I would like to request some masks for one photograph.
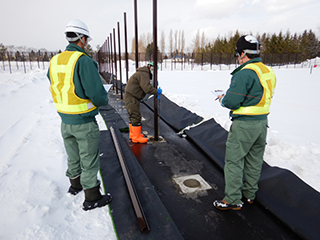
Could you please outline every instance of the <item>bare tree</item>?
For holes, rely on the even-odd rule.
[[[147,33],[146,40],[146,46],[153,42],[153,37],[151,33],[149,33],[151,32]]]
[[[175,44],[174,47],[175,56],[176,55],[177,47],[177,38],[178,32],[176,29],[174,37]]]
[[[200,46],[200,30],[198,30],[196,34],[196,36],[193,40],[193,51],[196,52],[199,50]]]
[[[146,48],[147,44],[148,46],[147,37],[145,33],[144,33],[140,35],[139,42],[139,53],[140,51],[140,47]]]
[[[163,30],[161,33],[160,43],[161,53],[161,54],[165,54],[165,34]]]
[[[171,28],[169,35],[169,46],[170,54],[172,57],[173,49],[173,35],[172,30]]]
[[[181,30],[179,30],[178,41],[178,53],[181,53]]]
[[[135,46],[136,48],[135,43],[135,37],[133,37],[132,40],[132,44],[131,53],[134,54],[135,54]]]
[[[204,50],[206,43],[205,33],[203,31],[202,33],[200,47],[203,51]]]
[[[184,29],[183,31],[182,29],[181,38],[181,53],[184,53],[185,43]]]

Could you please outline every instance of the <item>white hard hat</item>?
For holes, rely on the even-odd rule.
[[[81,21],[77,19],[70,21],[67,25],[65,31],[65,35],[68,32],[79,33],[76,35],[81,34],[79,35],[84,35],[88,37],[88,40],[92,40],[90,36],[90,34],[87,25]]]

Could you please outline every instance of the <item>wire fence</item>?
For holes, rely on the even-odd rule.
[[[1,67],[1,71],[0,72],[10,72],[8,73],[17,72],[22,72],[26,73],[33,70],[38,69],[46,69],[49,67],[49,63],[51,58],[59,52],[39,52],[41,51],[35,52],[20,52],[18,51],[14,53],[10,52],[2,52],[0,58],[2,62]]]
[[[159,71],[165,70],[170,71],[198,70],[202,71],[213,70],[230,70],[238,66],[237,62],[232,53],[220,53],[216,54],[212,53],[192,53],[178,54],[174,55],[169,53],[159,53],[159,63],[158,61]],[[52,57],[59,52],[39,52],[18,52],[14,53],[10,52],[2,52],[0,58],[0,72],[12,73],[15,72],[22,72],[26,73],[36,69],[48,69]],[[286,68],[310,68],[317,65],[317,59],[302,61],[301,60],[303,56],[299,53],[283,54],[275,54],[265,53],[261,55],[264,63],[273,67]],[[94,53],[91,57],[99,63],[99,72],[111,72],[111,67],[114,66],[115,58],[108,52],[100,50],[98,53]],[[153,55],[146,53],[138,53],[138,67],[144,66],[153,59]],[[134,61],[135,54],[128,54],[128,60]],[[121,60],[126,59],[126,53],[121,53]],[[119,55],[116,56],[117,65],[119,65]]]
[[[175,55],[166,53],[158,53],[159,58],[158,62],[159,70],[169,70],[173,71],[180,70],[200,70],[204,71],[211,70],[229,70],[238,66],[237,60],[232,53],[199,53],[197,54],[193,53],[179,54]],[[304,61],[300,60],[304,57],[300,53],[280,54],[265,53],[260,55],[265,64],[273,67],[286,68],[308,68],[317,64],[317,59]],[[97,61],[99,62],[100,72],[112,72],[115,60],[111,53],[102,51],[100,50],[97,56]],[[153,59],[153,55],[145,53],[138,53],[138,67],[144,66]],[[128,54],[128,60],[134,61],[135,54]],[[127,54],[121,54],[121,59],[125,59]],[[119,55],[116,56],[116,61],[119,62]]]

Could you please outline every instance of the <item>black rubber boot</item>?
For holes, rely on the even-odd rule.
[[[98,207],[102,207],[108,204],[112,201],[112,197],[110,193],[108,193],[105,195],[101,195],[100,190],[100,185],[90,189],[85,189],[85,200],[83,203],[83,210],[88,211],[86,210],[91,210]]]
[[[71,186],[69,188],[68,192],[73,195],[76,195],[83,189],[81,184],[80,181],[80,175],[78,176],[77,177],[72,179],[73,178],[69,178],[70,180]]]

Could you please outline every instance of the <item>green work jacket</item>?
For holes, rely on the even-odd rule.
[[[78,46],[71,43],[67,46],[66,51],[78,51],[84,53],[78,60],[76,63],[74,70],[73,80],[75,88],[75,93],[79,98],[86,99],[90,99],[96,107],[103,106],[108,104],[108,94],[104,88],[98,71],[98,65],[83,49]],[[67,114],[58,112],[61,118],[62,122],[72,125],[84,124],[93,121],[95,121],[95,117],[98,113],[98,107],[92,111],[86,113],[78,114]],[[50,82],[50,66],[48,70],[47,76]]]
[[[254,58],[243,64],[236,69],[231,73],[232,77],[231,82],[226,94],[222,100],[222,106],[232,110],[236,110],[243,106],[243,107],[250,106],[254,106],[258,104],[262,98],[264,90],[261,84],[258,76],[254,70],[250,69],[242,69],[247,65],[251,63],[257,63],[263,60],[260,58]],[[233,121],[234,119],[247,121],[250,120],[260,120],[267,119],[268,114],[256,115],[240,115],[234,114],[230,110],[230,116]]]

